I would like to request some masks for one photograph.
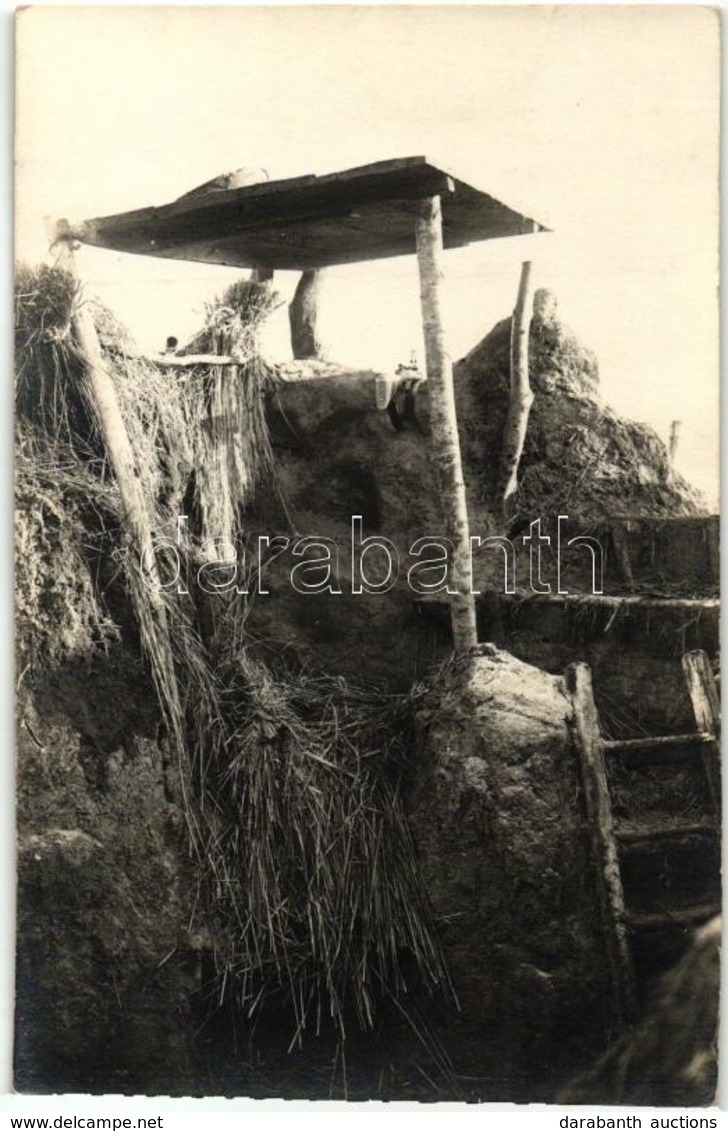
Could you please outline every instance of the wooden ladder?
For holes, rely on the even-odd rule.
[[[718,835],[720,819],[720,703],[716,683],[708,657],[702,650],[684,653],[682,663],[697,725],[696,731],[686,734],[609,741],[602,736],[592,685],[591,670],[586,663],[575,663],[566,670],[566,684],[573,700],[575,743],[578,751],[609,966],[615,1024],[622,1031],[634,1021],[636,1014],[635,975],[631,939],[634,930],[696,924],[709,918],[719,910],[718,904],[696,905],[667,913],[646,915],[626,910],[620,848],[632,842]],[[647,766],[651,757],[670,756],[701,759],[708,785],[712,812],[704,818],[671,818],[660,824],[614,821],[607,762],[623,754],[644,758]]]

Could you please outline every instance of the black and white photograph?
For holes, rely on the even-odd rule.
[[[13,1087],[18,1096],[147,1097],[152,1118],[155,1098],[557,1106],[566,1113],[583,1108],[680,1109],[690,1128],[716,1128],[721,926],[719,404],[719,221],[720,9],[691,5],[346,5],[116,6],[28,6],[16,12],[14,322],[15,895]]]

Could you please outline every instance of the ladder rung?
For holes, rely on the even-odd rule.
[[[603,740],[603,746],[605,753],[611,754],[618,753],[647,753],[689,747],[702,748],[715,741],[711,735],[701,732],[695,732],[687,734],[682,734],[618,740]]]
[[[627,843],[633,843],[648,840],[689,837],[697,835],[703,836],[710,835],[717,835],[719,831],[715,821],[706,818],[698,820],[692,820],[679,819],[651,824],[626,822],[617,824],[615,828],[615,835],[620,842]]]
[[[651,913],[627,912],[627,921],[631,927],[637,930],[649,931],[672,927],[687,927],[699,924],[712,918],[721,913],[721,906],[720,902],[715,902],[691,907]]]

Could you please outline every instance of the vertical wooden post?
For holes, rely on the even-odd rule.
[[[256,267],[251,270],[250,281],[260,283],[260,284],[271,283],[274,277],[274,270],[267,267]]]
[[[606,939],[606,946],[614,993],[613,1004],[617,1026],[623,1030],[634,1018],[636,1009],[633,965],[625,921],[626,915],[617,844],[614,832],[611,804],[598,716],[593,694],[590,667],[584,663],[575,663],[566,670],[567,687],[572,696],[576,745],[580,762],[591,845],[598,878],[599,895]]]
[[[676,457],[679,440],[680,429],[682,422],[679,420],[673,420],[670,427],[669,442],[669,456],[670,462],[674,464]]]
[[[627,522],[615,519],[610,521],[608,529],[621,581],[629,588],[634,588],[634,579],[629,552],[628,526]]]
[[[694,650],[683,655],[682,662],[698,730],[710,736],[712,740],[704,751],[704,764],[715,812],[720,816],[721,808],[721,769],[720,750],[721,712],[718,691],[709,658],[703,650]]]
[[[289,316],[293,357],[296,359],[321,358],[323,354],[322,346],[317,334],[318,303],[323,273],[321,269],[310,269],[302,272],[292,300],[289,306]]]
[[[522,264],[520,280],[511,326],[510,361],[510,400],[503,435],[499,494],[504,518],[510,516],[518,483],[518,471],[526,436],[531,405],[534,399],[529,377],[529,335],[532,313],[533,293],[531,279],[531,263],[527,261]]]
[[[710,579],[717,587],[720,583],[720,520],[718,516],[711,516],[706,520],[705,539],[708,551],[708,560],[710,572]]]
[[[441,202],[438,195],[419,202],[416,235],[433,448],[446,534],[453,547],[451,578],[455,591],[451,596],[451,615],[455,652],[464,652],[477,644],[476,616],[473,589],[470,537],[465,486],[463,476],[453,383],[452,363],[446,351],[441,309],[441,285],[443,278],[443,244]]]

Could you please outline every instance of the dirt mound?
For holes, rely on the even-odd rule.
[[[550,292],[538,291],[530,331],[530,380],[534,395],[519,475],[516,520],[565,512],[596,518],[627,514],[633,518],[706,513],[700,495],[672,469],[665,444],[650,426],[623,419],[600,400],[597,357],[556,317],[556,303]],[[509,391],[511,318],[500,322],[455,367],[456,396],[465,472],[471,496],[484,501],[494,498]]]
[[[477,653],[446,668],[420,713],[421,760],[411,788],[409,815],[419,854],[422,877],[440,927],[443,948],[461,1010],[454,1033],[452,1015],[438,1019],[459,1052],[459,1068],[478,1078],[483,1095],[490,1099],[546,1099],[586,1048],[598,1049],[606,1021],[605,962],[585,827],[578,804],[578,772],[569,729],[571,706],[562,681],[489,645],[482,645]]]
[[[149,684],[140,666],[117,646],[43,673],[36,671],[20,695],[18,738],[18,938],[15,1085],[22,1092],[186,1092],[192,1075],[191,1034],[197,1021],[194,1004],[201,980],[200,949],[188,928],[195,911],[197,880],[184,848],[184,811],[176,790],[176,774],[156,736],[159,722]]]

